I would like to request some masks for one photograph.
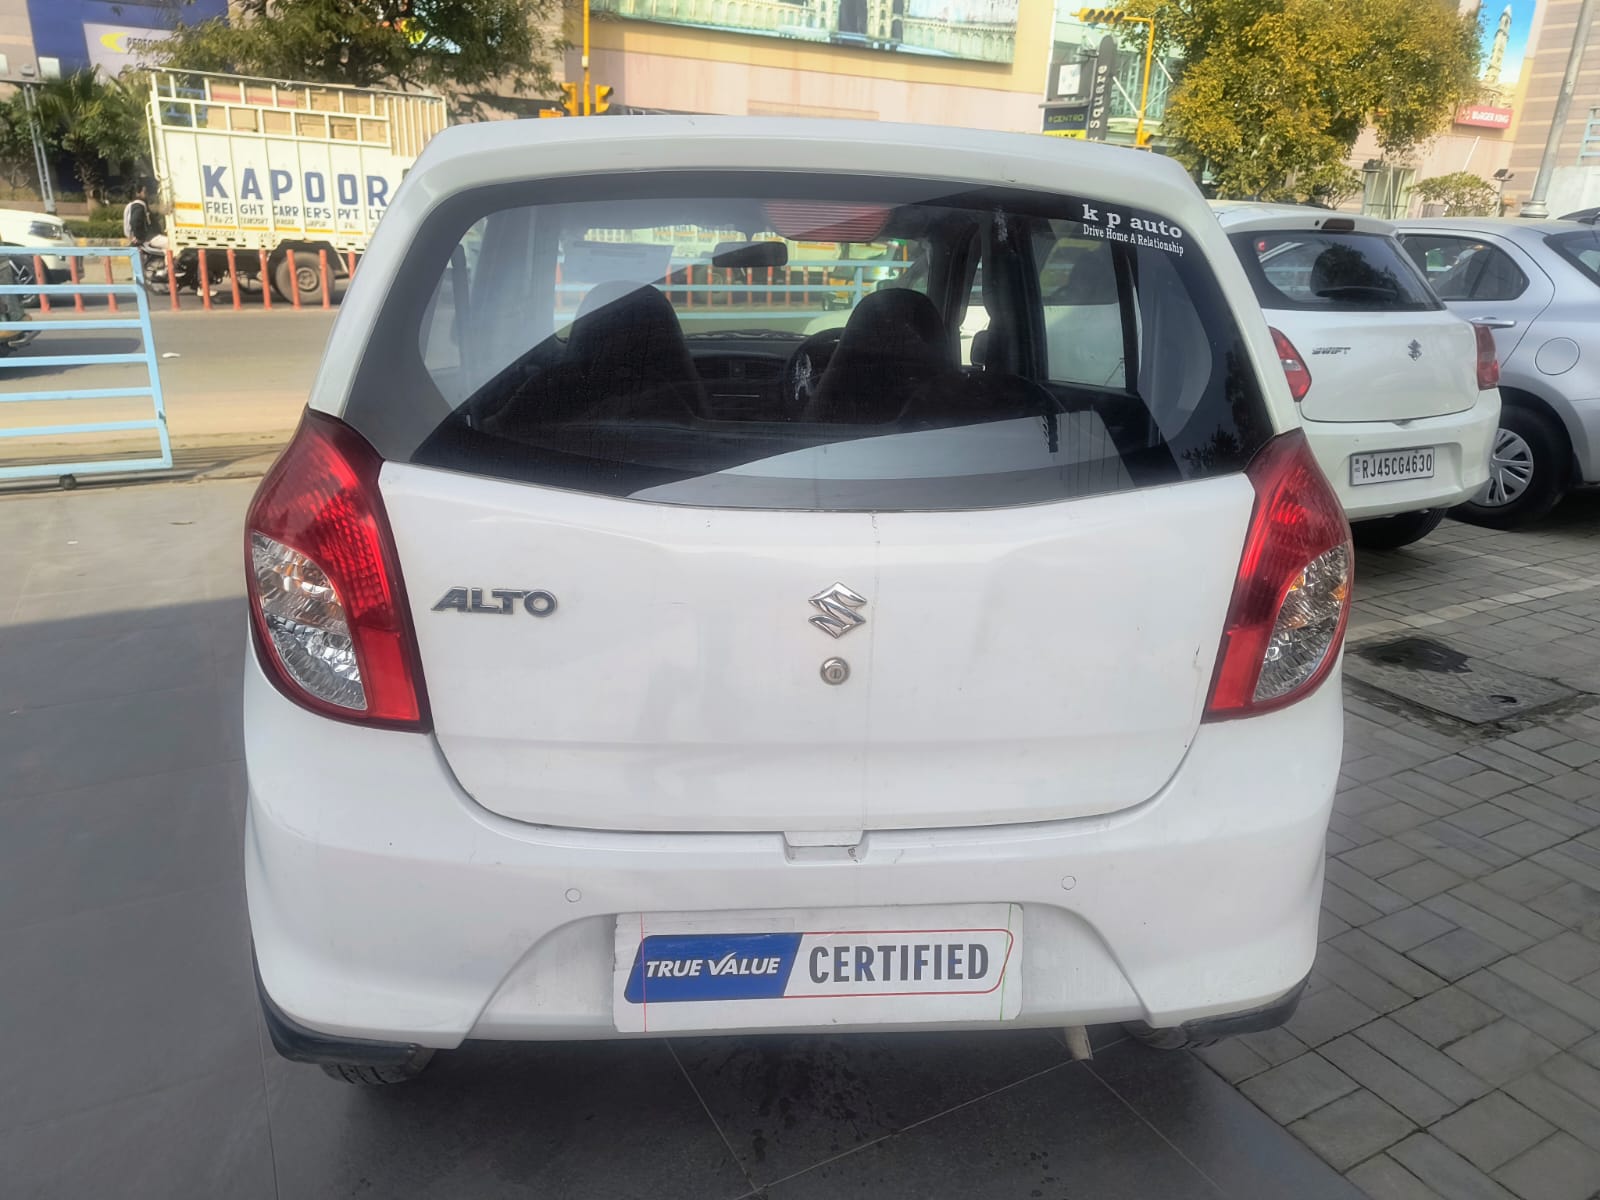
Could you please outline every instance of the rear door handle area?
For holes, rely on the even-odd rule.
[[[1499,330],[1516,328],[1517,323],[1516,319],[1489,317],[1471,318],[1471,323],[1492,330]]]

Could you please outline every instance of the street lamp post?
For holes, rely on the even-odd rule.
[[[1580,71],[1593,19],[1594,0],[1581,0],[1574,35],[1545,146],[1536,175],[1531,195],[1519,212],[1522,217],[1538,219],[1549,217],[1547,197],[1572,97]]]
[[[32,91],[37,81],[26,77],[0,78],[0,82],[16,86],[21,93],[24,110],[27,118],[30,138],[41,197],[46,212],[53,215],[57,211],[51,178],[48,154],[44,143],[37,106],[37,98]]]
[[[1506,183],[1515,178],[1515,174],[1506,168],[1500,168],[1494,172],[1493,177],[1496,183],[1497,199],[1497,216],[1504,216],[1505,212],[1504,189]]]

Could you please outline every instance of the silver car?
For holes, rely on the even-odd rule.
[[[1401,239],[1441,299],[1458,314],[1493,331],[1501,366],[1502,417],[1493,448],[1489,483],[1471,500],[1454,511],[1466,520],[1499,528],[1518,527],[1544,514],[1574,485],[1600,483],[1600,229],[1575,222],[1477,218],[1436,218],[1397,221]]]

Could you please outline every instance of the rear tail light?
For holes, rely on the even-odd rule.
[[[1287,336],[1274,327],[1270,331],[1295,402],[1301,402],[1311,386],[1312,378],[1299,353]]]
[[[1476,365],[1477,383],[1480,390],[1488,390],[1499,387],[1500,377],[1496,347],[1491,330],[1483,324],[1473,324],[1476,342]]]
[[[330,717],[381,727],[424,731],[430,724],[418,653],[392,538],[376,481],[383,461],[366,441],[337,419],[308,410],[290,444],[259,487],[246,519],[246,571],[258,654],[264,670],[281,692],[302,706]]]
[[[1335,494],[1312,457],[1303,432],[1297,430],[1273,439],[1254,457],[1246,472],[1257,498],[1239,567],[1205,715],[1207,720],[1221,720],[1268,711],[1292,703],[1317,687],[1336,663],[1350,608],[1353,558],[1349,527]]]

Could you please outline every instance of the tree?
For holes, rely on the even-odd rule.
[[[178,25],[171,36],[138,44],[150,61],[169,68],[233,73],[361,87],[429,88],[450,93],[458,107],[472,108],[483,91],[555,90],[548,57],[559,47],[548,31],[562,0],[234,0],[228,18]]]
[[[94,70],[83,70],[42,84],[37,89],[38,116],[45,131],[72,159],[75,172],[91,208],[106,201],[106,181],[132,168],[146,174],[149,156],[141,98],[136,88],[118,80],[106,80]]]
[[[1496,215],[1499,210],[1499,194],[1494,184],[1470,172],[1461,171],[1419,181],[1413,189],[1416,195],[1429,202],[1443,204],[1445,216],[1483,216]]]
[[[1458,103],[1473,95],[1478,65],[1478,33],[1475,16],[1458,12],[1454,0],[1130,0],[1127,7],[1155,17],[1159,40],[1186,59],[1182,77],[1167,110],[1163,128],[1177,139],[1177,156],[1194,171],[1209,170],[1220,196],[1294,200],[1323,199],[1352,186],[1346,160],[1363,128],[1372,127],[1386,156],[1402,156],[1447,125]]]
[[[9,189],[18,190],[36,185],[36,165],[28,116],[20,89],[0,105],[0,179]]]

